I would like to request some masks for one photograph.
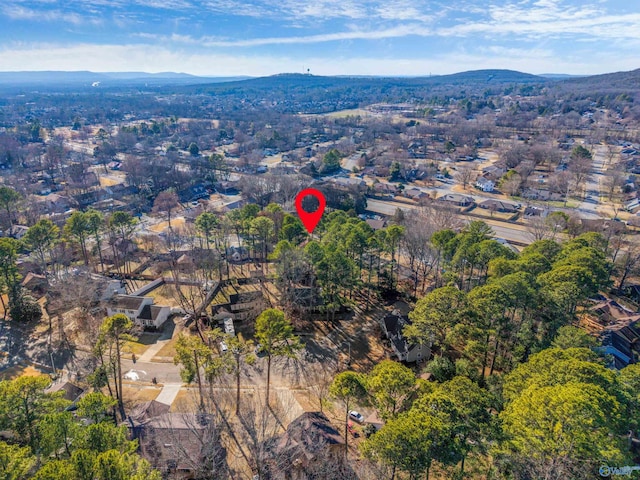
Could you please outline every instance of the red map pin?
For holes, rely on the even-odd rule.
[[[326,204],[326,200],[322,192],[312,188],[307,188],[298,193],[295,200],[296,209],[301,220],[308,232],[311,234],[321,219],[325,209]],[[303,199],[308,196],[311,196],[316,198],[319,204],[318,209],[314,212],[308,212],[303,209],[302,206]]]

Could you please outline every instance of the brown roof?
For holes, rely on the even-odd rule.
[[[344,440],[340,433],[331,424],[326,416],[320,412],[305,412],[291,422],[284,434],[281,435],[276,447],[279,450],[298,449],[302,449],[307,456],[312,455],[328,445],[339,445],[344,444]]]
[[[46,285],[47,281],[45,276],[31,272],[30,271],[22,281],[22,286],[29,289],[38,287]]]
[[[385,226],[385,221],[383,220],[371,219],[367,219],[366,222],[373,230],[379,230],[384,228]]]
[[[138,439],[141,455],[149,461],[155,468],[159,469],[164,473],[175,470],[186,472],[196,472],[209,470],[220,471],[225,468],[224,451],[219,442],[219,438],[211,415],[203,414],[177,413],[163,413],[147,418],[141,425],[132,422],[128,425],[132,430],[133,437]]]

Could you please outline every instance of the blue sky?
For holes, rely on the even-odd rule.
[[[210,76],[255,75],[309,71],[319,75],[415,75],[444,74],[483,68],[507,68],[533,73],[593,74],[640,68],[640,3],[636,0],[456,0],[376,0],[370,1],[332,0],[0,0],[0,70],[176,71]]]

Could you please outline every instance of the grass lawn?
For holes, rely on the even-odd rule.
[[[549,201],[545,203],[552,207],[561,208],[576,208],[579,206],[579,202],[570,200],[566,202],[566,206],[564,201]]]
[[[1,371],[0,372],[0,380],[12,380],[17,378],[21,376],[34,376],[47,375],[47,373],[40,370],[31,366],[25,366],[17,365],[19,366],[14,366]]]
[[[511,218],[515,213],[492,212],[490,210],[481,208],[474,208],[472,212],[475,215],[485,217],[489,219],[502,220],[507,220]]]
[[[171,412],[193,412],[198,410],[199,400],[198,392],[197,388],[182,388],[178,393],[174,401],[171,406]]]
[[[159,333],[151,333],[145,332],[139,337],[137,341],[133,342],[126,342],[124,347],[124,351],[130,354],[134,354],[139,357],[141,355],[148,349],[150,345],[156,342],[160,335]]]
[[[152,361],[156,361],[155,359],[159,357],[168,357],[173,358],[176,354],[175,345],[177,341],[178,335],[177,335],[166,343],[162,348],[157,354]]]
[[[330,113],[323,115],[330,118],[343,118],[351,116],[360,116],[364,117],[372,115],[370,111],[363,109],[350,109],[346,110],[343,110]]]
[[[127,384],[123,384],[123,397],[126,408],[132,408],[135,404],[143,403],[148,401],[155,400],[161,391],[161,387],[141,386]]]
[[[104,176],[100,176],[100,186],[105,187],[109,187],[123,183],[123,179],[117,179],[109,177]]]
[[[169,225],[168,221],[162,221],[150,227],[149,229],[157,233],[160,233],[168,229]],[[184,217],[177,217],[172,219],[171,226],[174,230],[183,227],[185,223]]]

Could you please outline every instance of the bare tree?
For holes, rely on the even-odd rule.
[[[435,254],[429,242],[432,235],[436,231],[432,222],[426,217],[415,211],[411,211],[406,216],[403,223],[406,228],[405,233],[402,239],[402,248],[409,261],[409,268],[412,274],[414,285],[414,295],[416,295],[419,284],[423,283],[423,292],[427,277],[432,270],[434,265]]]
[[[150,460],[155,467],[163,469],[166,476],[163,478],[176,479],[184,478],[184,469],[192,472],[194,478],[230,478],[230,474],[226,460],[226,453],[223,443],[221,421],[218,414],[213,413],[194,412],[168,413],[148,420],[143,425],[141,438],[139,439],[141,454]]]
[[[457,168],[457,171],[455,175],[455,179],[462,184],[464,190],[470,183],[472,179],[474,174],[474,168],[470,165],[464,165]]]
[[[159,193],[154,202],[153,211],[156,213],[162,213],[166,214],[166,218],[168,223],[169,228],[171,231],[171,217],[173,210],[179,206],[179,200],[178,196],[175,191],[170,189]]]
[[[626,281],[629,275],[638,273],[640,265],[640,246],[629,242],[616,263],[616,266],[620,275],[619,283],[617,288],[619,292],[622,292]]]
[[[549,178],[549,187],[552,192],[558,193],[564,197],[564,202],[566,206],[570,190],[571,180],[571,173],[564,171],[562,171],[557,173]]]
[[[530,176],[535,170],[535,164],[532,160],[527,160],[520,163],[516,169],[520,176],[522,184],[526,184]]]
[[[532,216],[528,222],[527,229],[531,238],[534,242],[548,238],[549,232],[548,224],[542,216]]]
[[[290,412],[294,406],[292,398],[285,404],[280,402],[267,406],[265,401],[256,394],[252,401],[246,401],[238,417],[239,424],[236,434],[246,448],[252,470],[261,478],[271,478],[270,473],[280,471],[288,464],[289,458],[285,455],[280,455],[269,441],[283,432],[283,421],[286,416],[286,412]]]
[[[331,362],[323,362],[314,363],[305,368],[304,373],[308,387],[307,387],[310,393],[318,403],[318,411],[323,412],[326,401],[329,395],[329,389],[333,380],[333,376],[335,372],[336,366]]]
[[[460,229],[464,224],[464,223],[459,216],[455,215],[455,210],[448,206],[436,202],[432,202],[421,207],[419,211],[422,218],[428,219],[432,226],[433,232],[448,229],[456,231]]]
[[[507,180],[503,181],[501,188],[507,195],[514,196],[519,194],[522,183],[522,179],[520,175],[516,173],[512,173]]]
[[[590,173],[592,167],[592,163],[591,159],[584,157],[574,157],[569,165],[568,170],[571,173],[575,187],[574,190],[577,194],[582,190],[587,179]]]

